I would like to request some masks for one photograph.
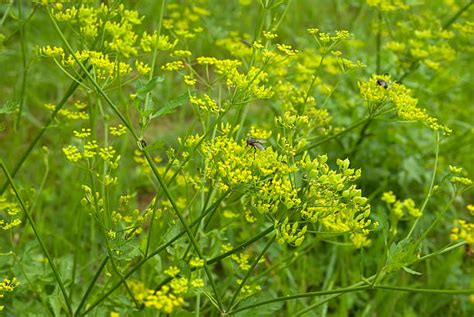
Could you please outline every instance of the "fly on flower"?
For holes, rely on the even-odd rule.
[[[262,151],[266,149],[265,148],[263,144],[264,141],[253,138],[248,138],[246,141],[247,145],[251,146]]]
[[[384,80],[380,78],[379,79],[378,77],[376,81],[378,85],[383,87],[385,89],[389,88],[388,87],[388,83]]]

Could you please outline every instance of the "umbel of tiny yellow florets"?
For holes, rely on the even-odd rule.
[[[22,223],[21,218],[21,208],[19,204],[15,200],[15,202],[10,201],[7,197],[9,196],[5,192],[0,198],[0,215],[2,219],[0,219],[0,229],[5,230],[9,230],[15,227],[20,225]]]
[[[14,288],[18,286],[19,283],[18,282],[16,278],[15,277],[11,279],[5,278],[0,283],[0,299],[3,298],[5,293],[9,293],[13,292]],[[3,305],[0,305],[0,312],[5,309]]]
[[[470,244],[474,243],[474,224],[468,222],[464,220],[459,219],[455,221],[455,226],[451,231],[451,236],[450,234],[451,240],[457,241],[455,240],[462,240],[466,241],[466,243]]]
[[[366,100],[370,113],[376,113],[382,109],[387,110],[387,107],[393,106],[399,118],[406,121],[418,121],[425,124],[434,131],[440,131],[446,134],[452,133],[449,128],[438,123],[438,119],[430,116],[426,110],[417,106],[418,100],[411,95],[411,91],[406,87],[398,82],[394,82],[389,75],[379,75],[375,74],[367,81],[358,81],[361,96]]]
[[[264,86],[267,81],[268,73],[259,68],[252,67],[246,72],[240,72],[239,67],[243,64],[237,60],[230,60],[228,59],[220,60],[213,57],[197,57],[197,64],[206,66],[213,65],[215,68],[215,73],[224,77],[227,87],[235,89],[246,94],[247,99],[253,96],[260,99],[270,98],[273,94],[271,87]]]
[[[367,4],[372,7],[375,7],[382,11],[388,12],[392,11],[401,10],[406,10],[410,8],[405,2],[407,1],[399,0],[367,0]]]
[[[418,218],[422,216],[421,210],[415,207],[415,204],[413,200],[409,198],[402,201],[396,199],[396,197],[391,190],[390,192],[385,192],[382,197],[382,200],[386,202],[390,206],[391,212],[396,218],[401,219],[405,214],[405,209],[410,216],[414,218]]]
[[[466,188],[467,187],[471,186],[474,182],[469,178],[467,174],[463,169],[463,168],[451,165],[449,165],[449,170],[451,174],[450,181],[453,185],[455,185]]]
[[[262,214],[268,214],[276,219],[277,241],[298,245],[303,241],[307,228],[298,226],[298,222],[287,216],[281,218],[281,214],[292,214],[303,220],[313,223],[320,222],[327,228],[333,231],[344,233],[351,233],[359,246],[368,245],[368,239],[361,239],[360,233],[363,237],[368,234],[370,207],[366,198],[361,196],[361,191],[351,183],[360,177],[360,170],[349,169],[349,160],[338,160],[339,173],[332,171],[326,163],[327,157],[323,155],[311,161],[307,154],[300,160],[291,165],[287,163],[290,159],[277,153],[270,147],[258,150],[248,144],[246,140],[236,141],[226,136],[219,136],[211,141],[203,142],[201,149],[205,159],[209,162],[209,167],[206,177],[214,181],[220,190],[225,191],[230,189],[241,192],[246,205],[254,212]],[[291,179],[302,179],[301,183],[294,183]]]

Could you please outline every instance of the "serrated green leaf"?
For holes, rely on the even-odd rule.
[[[164,105],[157,111],[151,115],[151,118],[157,118],[173,112],[174,111],[179,107],[187,103],[189,99],[190,94],[186,92],[186,93],[183,94],[169,101]]]
[[[59,287],[56,287],[53,293],[49,295],[48,296],[48,302],[53,312],[54,316],[61,316],[61,310],[63,301],[63,297],[59,290]]]
[[[409,265],[414,262],[417,258],[416,253],[417,245],[410,239],[403,239],[398,244],[394,243],[390,247],[386,265],[387,272],[391,272],[396,271],[404,267]]]
[[[0,114],[5,114],[15,112],[19,107],[20,106],[18,101],[10,100],[9,100],[0,106]]]

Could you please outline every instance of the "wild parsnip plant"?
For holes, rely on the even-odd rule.
[[[0,314],[7,316],[465,316],[474,315],[474,195],[470,175],[474,175],[474,110],[472,99],[474,27],[472,1],[359,0],[355,1],[263,0],[218,1],[45,0],[11,1],[0,2],[0,168]]]

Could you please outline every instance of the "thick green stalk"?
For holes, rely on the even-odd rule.
[[[470,6],[474,3],[474,0],[471,0],[463,7],[459,9],[459,11],[450,19],[443,25],[443,30],[450,28],[450,27],[464,12],[468,10]]]
[[[353,292],[370,289],[371,287],[369,284],[364,286],[358,286],[356,287],[352,286],[345,288],[341,288],[332,290],[311,292],[299,294],[277,297],[273,299],[263,301],[250,305],[245,306],[229,312],[229,314],[235,314],[235,313],[251,309],[257,307],[277,302],[281,302],[290,300],[295,299],[310,297],[325,295],[337,294],[341,294]]]
[[[233,305],[239,294],[241,290],[259,262],[271,245],[275,240],[276,237],[274,235],[269,241],[261,252],[254,261],[249,269],[246,274],[232,298],[227,310],[229,311],[232,309]]]
[[[82,308],[91,292],[101,273],[105,267],[109,259],[109,256],[106,256],[93,278],[88,287],[79,304],[74,313],[75,316],[78,316]]]
[[[205,260],[194,237],[194,236],[184,218],[178,208],[176,202],[174,198],[171,194],[166,183],[164,181],[158,171],[151,157],[148,152],[144,148],[143,153],[162,189],[172,206],[176,216],[177,216],[181,224],[184,228],[187,235],[190,241],[193,246],[195,251],[199,258]],[[219,306],[220,310],[222,306],[218,292],[210,271],[206,263],[204,263],[204,267],[205,271],[210,283],[216,297],[216,300]]]
[[[420,211],[422,215],[424,211],[430,198],[431,198],[435,182],[436,177],[436,173],[438,165],[440,136],[439,132],[436,135],[436,145],[435,156],[435,160],[433,168],[432,176],[430,184],[427,195],[420,210]],[[420,217],[415,220],[415,221],[410,230],[407,236],[408,240],[412,235],[421,217]]]

